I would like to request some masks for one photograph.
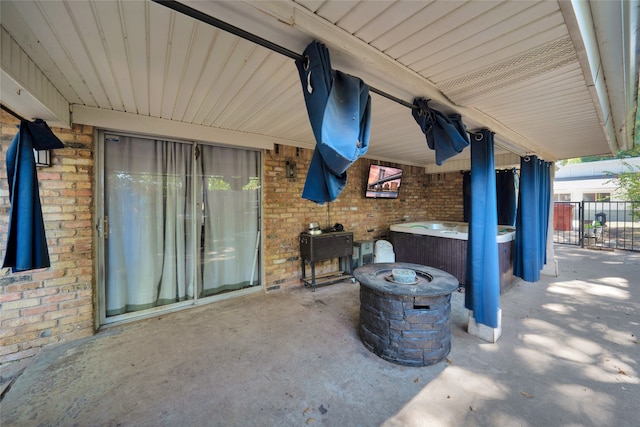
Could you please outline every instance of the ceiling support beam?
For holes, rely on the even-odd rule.
[[[279,144],[295,146],[295,142],[288,140],[243,132],[198,125],[136,114],[103,109],[78,105],[72,105],[73,123],[88,125],[107,130],[128,132],[156,136],[160,138],[164,138],[214,143],[222,143],[233,146],[258,149],[273,149],[274,144]]]

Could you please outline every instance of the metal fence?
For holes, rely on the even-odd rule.
[[[554,243],[593,247],[640,251],[640,218],[637,213],[640,209],[640,202],[555,202],[553,222],[554,228]]]

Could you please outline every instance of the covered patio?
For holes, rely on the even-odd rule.
[[[542,276],[537,284],[521,281],[501,297],[503,337],[492,345],[468,333],[464,292],[453,292],[452,351],[444,362],[420,369],[392,365],[369,352],[360,341],[358,284],[341,282],[313,293],[304,288],[299,236],[309,224],[342,225],[357,241],[385,240],[393,223],[428,220],[461,221],[463,217],[463,172],[471,168],[470,148],[441,165],[416,120],[414,102],[426,100],[444,116],[460,116],[470,134],[496,134],[485,170],[512,168],[534,156],[548,163],[579,156],[608,155],[633,148],[637,102],[639,1],[374,1],[132,1],[2,0],[0,18],[0,161],[4,163],[21,120],[44,119],[65,145],[51,154],[49,168],[36,168],[51,265],[37,270],[0,271],[0,366],[4,383],[0,424],[15,425],[396,425],[636,425],[638,393],[638,255],[559,247],[549,255],[548,269],[559,268],[559,277]],[[322,204],[301,197],[317,144],[305,104],[312,73],[301,79],[295,62],[315,40],[327,45],[333,70],[361,79],[371,88],[370,149],[348,169],[350,180],[339,198]],[[403,170],[402,195],[393,201],[366,198],[365,173],[373,163]],[[149,195],[157,196],[158,208],[148,218],[118,199],[144,204]],[[10,214],[10,184],[0,173],[0,209]],[[115,245],[142,228],[128,218],[156,226],[131,244]],[[211,234],[204,218],[246,219],[252,228],[220,221]],[[153,169],[129,159],[149,160],[147,143],[163,156]],[[255,41],[256,37],[293,53],[293,58]],[[163,262],[142,264],[133,257],[140,253]],[[218,149],[247,162],[223,162]],[[241,203],[210,203],[217,194]],[[8,215],[0,216],[0,230],[9,230]],[[221,232],[229,230],[243,240],[238,244]],[[162,278],[169,296],[157,291]],[[126,269],[110,261],[129,261]],[[164,197],[180,187],[179,197]],[[118,186],[131,181],[145,187]],[[321,273],[332,271],[329,260]],[[0,233],[1,248],[8,233]]]
[[[538,284],[520,281],[502,297],[503,333],[499,342],[491,344],[465,333],[467,312],[463,306],[464,294],[454,291],[452,307],[452,349],[445,361],[429,367],[407,368],[383,360],[364,348],[358,336],[359,301],[357,284],[342,282],[313,293],[302,287],[257,294],[216,303],[217,311],[203,307],[103,330],[92,337],[43,349],[12,385],[1,402],[2,425],[139,425],[293,426],[316,425],[339,426],[541,426],[636,426],[640,391],[639,368],[640,254],[626,251],[607,252],[556,245],[555,253],[559,261],[559,277],[542,276]]]

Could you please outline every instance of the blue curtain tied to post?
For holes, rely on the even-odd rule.
[[[316,142],[316,146],[307,175],[302,195],[303,198],[319,203],[335,200],[344,188],[346,184],[347,175],[346,171],[351,164],[367,152],[370,134],[371,101],[368,86],[360,79],[332,69],[328,49],[321,43],[314,41],[307,46],[303,53],[304,61],[296,61],[303,90],[306,107]]]
[[[465,290],[465,307],[473,312],[474,317],[477,323],[481,323],[493,328],[498,327],[498,319],[500,284],[498,249],[497,239],[496,178],[494,167],[494,133],[488,130],[482,130],[477,134],[471,136],[471,209],[469,225],[469,235],[467,249],[467,262]]]
[[[436,161],[437,165],[441,165],[448,159],[463,151],[463,149],[469,145],[469,140],[465,126],[459,114],[446,115],[428,106],[428,100],[420,98],[416,98],[413,102],[415,108],[412,109],[412,115],[425,135],[428,147],[436,152]]]
[[[13,272],[17,272],[49,267],[50,263],[38,187],[36,168],[33,150],[47,150],[64,147],[63,143],[56,137],[46,123],[38,119],[33,122],[21,120],[19,130],[9,147],[6,154],[6,162],[8,183],[11,207],[9,218],[6,252],[3,264],[3,268],[11,267]]]
[[[543,161],[534,156],[521,157],[520,188],[516,224],[514,259],[514,275],[518,276],[527,281],[534,282],[539,280],[540,272],[546,263],[546,253],[547,233],[549,218],[551,186],[550,177],[550,171],[551,163]]]

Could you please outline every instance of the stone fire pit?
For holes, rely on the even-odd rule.
[[[459,282],[453,275],[432,267],[408,263],[381,263],[367,265],[357,268],[352,275],[360,282],[360,337],[366,347],[381,358],[400,365],[417,366],[425,366],[434,364],[442,360],[450,352],[451,340],[450,325],[451,293],[458,288]],[[415,271],[415,278],[411,280],[411,274],[407,280],[406,270]],[[391,273],[396,270],[397,278]]]

